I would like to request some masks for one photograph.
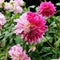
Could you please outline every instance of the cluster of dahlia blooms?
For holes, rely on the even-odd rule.
[[[40,14],[45,17],[50,17],[56,13],[56,8],[52,2],[50,1],[48,2],[42,2],[38,8],[39,10],[38,9],[39,13]]]
[[[22,47],[18,44],[16,45],[11,47],[9,51],[9,55],[11,56],[12,60],[31,60],[31,58],[26,54],[26,50],[25,52]]]
[[[21,35],[22,40],[27,43],[32,44],[36,44],[40,42],[46,30],[47,31],[48,30],[48,26],[46,24],[46,20],[42,17],[50,17],[55,14],[56,10],[56,8],[53,3],[49,1],[50,2],[42,2],[38,8],[39,8],[38,12],[40,13],[32,12],[31,11],[25,12],[22,16],[21,15],[19,19],[15,19],[16,24],[17,23],[14,28],[14,33],[16,33],[16,35]],[[22,0],[10,0],[10,2],[4,2],[4,0],[0,0],[0,8],[4,8],[4,10],[9,11],[7,10],[12,11],[15,13],[22,13],[23,10],[22,7],[24,5],[24,1]],[[22,47],[18,44],[19,45],[12,46],[10,50],[9,51],[9,55],[11,56],[12,60],[31,60],[30,56],[29,58],[27,54],[26,55],[26,51],[24,51]],[[5,23],[6,23],[5,17],[1,12],[0,15],[0,30]],[[36,47],[34,46],[30,49],[28,50],[30,51],[35,51]],[[60,60],[60,58],[58,59]]]
[[[29,12],[24,13],[20,18],[21,19],[17,19],[14,21],[18,23],[17,24],[14,29],[15,29],[14,32],[15,33],[18,35],[21,35],[23,41],[25,41],[30,44],[35,44],[39,42],[40,42],[41,38],[43,37],[44,33],[48,28],[48,26],[46,24],[46,20],[42,19],[44,18],[38,14],[37,13],[28,11]]]
[[[5,17],[0,11],[0,30],[5,23],[6,23]]]
[[[1,0],[0,3],[0,8],[4,8],[4,10],[9,10],[14,12],[15,13],[22,13],[23,10],[22,7],[24,5],[24,1],[22,0],[10,0],[10,2],[3,2],[5,1],[3,0],[4,1]],[[3,4],[4,3],[4,6]]]

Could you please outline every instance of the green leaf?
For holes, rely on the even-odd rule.
[[[16,36],[15,41],[18,45],[18,43],[21,44],[22,43],[21,36]]]
[[[56,3],[57,6],[60,6],[60,3]]]

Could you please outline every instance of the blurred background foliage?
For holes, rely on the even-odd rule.
[[[26,49],[28,55],[30,55],[31,59],[34,60],[47,60],[56,59],[60,57],[60,13],[59,12],[60,12],[59,9],[60,11],[60,4],[58,7],[57,5],[57,10],[58,12],[59,11],[58,13],[57,11],[57,14],[56,15],[51,17],[51,18],[45,20],[47,20],[47,24],[49,27],[48,32],[46,32],[40,43],[36,45],[36,50],[32,52],[33,51],[29,52],[28,51],[30,47],[31,49],[31,46],[30,45],[26,45],[24,41],[24,43],[22,43],[20,36],[17,35],[17,36],[13,33],[14,27],[16,23],[15,24],[14,19],[18,18],[22,15],[20,14],[14,14],[7,11],[5,12],[4,10],[0,10],[4,15],[5,13],[5,15],[7,22],[4,26],[2,30],[0,30],[0,60],[11,60],[9,57],[8,52],[9,48],[14,45],[19,44],[17,43],[21,44],[24,49]],[[25,0],[26,4],[26,7],[28,8],[24,9],[24,12],[27,11],[29,6],[33,5],[38,6],[40,4],[40,0]],[[59,3],[60,1],[60,0],[51,0],[56,6],[56,3]],[[30,8],[31,11],[35,11],[35,8]],[[5,0],[8,1],[10,0]]]

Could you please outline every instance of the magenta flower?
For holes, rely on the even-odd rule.
[[[29,58],[25,51],[23,51],[23,48],[18,44],[16,45],[11,47],[9,51],[9,55],[10,55],[12,60],[31,60],[30,57]]]
[[[50,2],[42,2],[39,7],[39,12],[42,16],[46,17],[50,17],[56,13],[56,8],[53,3],[49,1]]]
[[[5,23],[6,23],[5,17],[0,11],[0,30]]]
[[[20,18],[21,19],[17,19],[14,21],[18,23],[17,24],[15,27],[14,33],[18,34],[16,35],[21,35],[22,36],[22,40],[28,42],[26,43],[35,44],[39,42],[40,42],[40,41],[44,34],[44,30],[45,32],[48,28],[48,26],[46,26],[46,20],[43,19],[42,16],[38,15],[37,13],[31,12],[27,12],[23,14]]]

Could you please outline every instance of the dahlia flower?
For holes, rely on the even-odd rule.
[[[4,8],[6,10],[12,10],[12,5],[10,3],[6,2]]]
[[[22,0],[14,0],[15,2],[21,6],[25,5],[24,4],[24,1]]]
[[[6,23],[5,17],[0,11],[0,30],[5,23]]]
[[[42,2],[39,7],[38,10],[39,8],[39,12],[42,16],[46,17],[50,17],[56,13],[56,8],[53,3],[49,1],[50,2]]]
[[[21,19],[17,19],[14,21],[18,23],[17,24],[14,29],[14,33],[18,34],[16,35],[21,35],[23,41],[25,41],[30,44],[35,44],[39,42],[40,42],[40,41],[44,34],[44,30],[45,32],[48,28],[48,26],[46,24],[46,20],[43,19],[42,16],[38,15],[37,13],[31,12],[27,12],[23,14],[20,18]]]
[[[18,44],[16,45],[11,47],[9,51],[9,55],[10,55],[12,60],[31,60],[29,56],[28,58],[28,55],[25,53],[27,52],[22,50],[24,49]]]
[[[10,0],[11,3],[12,1],[15,5],[15,3],[19,5],[19,6],[23,6],[24,5],[24,1],[22,0]]]
[[[22,7],[19,6],[15,4],[14,5],[12,11],[13,9],[14,13],[22,13],[23,10]]]
[[[10,0],[10,2],[12,5],[12,11],[15,13],[22,13],[23,10],[22,7],[17,3],[21,0],[17,1],[19,0]]]

